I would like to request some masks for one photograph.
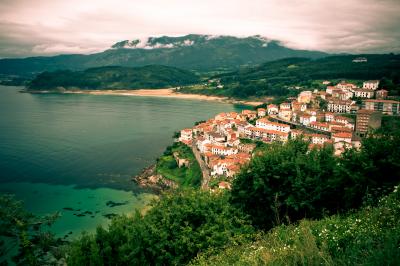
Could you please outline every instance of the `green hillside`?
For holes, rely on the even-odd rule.
[[[82,71],[75,71],[63,70],[52,72],[45,72],[40,74],[30,82],[27,86],[29,90],[49,90],[61,88],[68,89],[83,89],[92,90],[115,89],[163,88],[191,84],[198,82],[198,77],[191,72],[172,67],[153,65],[149,66],[135,68],[114,66],[106,67],[93,68]]]
[[[387,78],[389,83],[387,87],[393,95],[399,95],[400,71],[400,55],[387,54],[385,55],[362,55],[369,60],[364,63],[355,63],[351,61],[358,56],[350,55],[332,56],[314,60],[305,58],[291,58],[268,62],[258,66],[242,68],[241,70],[224,74],[218,75],[212,78],[220,79],[225,88],[216,90],[215,87],[206,87],[202,89],[185,88],[185,92],[223,95],[243,98],[251,96],[271,96],[287,95],[292,91],[297,93],[297,91],[290,88],[301,86],[304,88],[320,88],[322,80],[363,80]]]
[[[268,40],[259,36],[253,36],[242,38],[231,36],[215,36],[191,34],[186,36],[174,37],[165,36],[159,37],[151,37],[144,43],[139,43],[141,40],[121,41],[115,44],[109,49],[102,52],[87,55],[79,54],[70,54],[45,57],[46,56],[37,57],[0,59],[0,74],[30,76],[44,71],[67,70],[81,70],[89,68],[107,66],[120,66],[135,67],[149,65],[164,65],[199,71],[211,71],[217,69],[236,69],[240,66],[249,65],[290,57],[320,58],[328,54],[317,51],[297,50],[286,47],[277,41]]]
[[[256,241],[243,245],[231,245],[213,255],[211,251],[201,254],[190,265],[303,265],[398,265],[400,258],[399,246],[400,240],[400,190],[396,189],[391,195],[382,198],[378,206],[374,208],[366,207],[357,212],[343,216],[337,215],[314,221],[310,220],[302,220],[298,225],[279,226],[265,234],[258,237]]]

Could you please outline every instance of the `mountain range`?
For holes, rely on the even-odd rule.
[[[108,49],[102,52],[87,55],[79,54],[70,54],[46,57],[42,56],[17,59],[0,59],[0,74],[7,75],[19,75],[32,76],[44,71],[67,70],[83,70],[88,68],[108,66],[117,66],[136,67],[150,65],[161,65],[177,67],[198,71],[208,71],[221,69],[226,70],[235,70],[242,66],[257,64],[289,57],[321,58],[329,55],[323,52],[291,49],[285,46],[278,41],[272,40],[259,36],[244,37],[201,35],[190,34],[185,36],[177,37],[164,36],[160,37],[150,37],[144,40],[136,39],[117,42]]]

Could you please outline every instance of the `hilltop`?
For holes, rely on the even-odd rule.
[[[397,85],[400,80],[400,55],[389,54],[377,55],[379,54],[369,55],[349,55],[331,56],[319,59],[299,58],[288,58],[265,63],[254,66],[241,68],[240,70],[222,74],[210,78],[216,80],[220,83],[220,89],[214,86],[192,87],[183,89],[182,92],[189,93],[197,93],[211,95],[219,95],[243,98],[251,96],[275,96],[288,95],[291,91],[297,94],[297,89],[306,88],[320,88],[322,80],[357,80],[380,79],[385,77]],[[358,56],[364,56],[368,62],[356,63],[352,61]]]
[[[45,72],[40,74],[31,81],[27,86],[28,90],[52,90],[61,88],[64,89],[102,90],[103,89],[128,89],[151,88],[163,88],[191,84],[198,82],[198,77],[192,72],[172,67],[153,65],[149,66],[132,68],[130,67],[110,66],[106,67],[92,68],[82,71],[77,71],[63,70],[52,72]]]

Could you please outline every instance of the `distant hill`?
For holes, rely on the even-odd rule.
[[[27,85],[28,90],[40,90],[69,89],[97,90],[108,89],[129,89],[152,88],[164,88],[192,84],[198,82],[198,77],[191,72],[173,67],[154,65],[132,68],[128,67],[112,66],[106,67],[92,68],[82,71],[61,70],[53,72],[44,72],[40,74]]]
[[[387,54],[385,55],[361,55],[369,61],[361,63],[355,63],[352,61],[356,56],[352,55],[332,56],[314,60],[305,58],[289,58],[266,63],[256,66],[243,68],[237,71],[215,76],[214,78],[220,79],[225,88],[221,89],[210,89],[196,92],[208,94],[215,94],[239,97],[244,97],[256,95],[287,95],[291,86],[301,86],[318,88],[318,84],[314,84],[314,80],[351,79],[359,80],[380,79],[386,77],[392,84],[394,89],[400,86],[400,55]]]
[[[192,34],[180,37],[150,37],[146,41],[134,40],[127,40],[118,42],[109,49],[103,52],[87,55],[74,54],[45,57],[32,57],[21,59],[0,59],[0,74],[15,75],[33,75],[45,71],[66,70],[81,70],[89,68],[115,65],[133,67],[149,65],[164,65],[178,67],[191,70],[208,71],[218,69],[227,69],[234,70],[245,65],[250,65],[290,57],[322,58],[328,54],[322,52],[290,49],[275,41],[258,36],[242,38],[227,36],[196,35]]]

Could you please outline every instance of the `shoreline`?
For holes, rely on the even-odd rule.
[[[256,106],[265,103],[261,101],[243,100],[238,100],[232,99],[228,97],[212,96],[197,94],[193,94],[181,93],[174,91],[174,89],[170,89],[149,89],[127,90],[63,90],[65,91],[37,90],[30,91],[24,90],[20,92],[26,93],[39,94],[74,94],[97,95],[106,95],[129,96],[152,97],[172,98],[183,99],[203,100],[210,101],[214,101],[233,104],[239,104],[252,106]]]

